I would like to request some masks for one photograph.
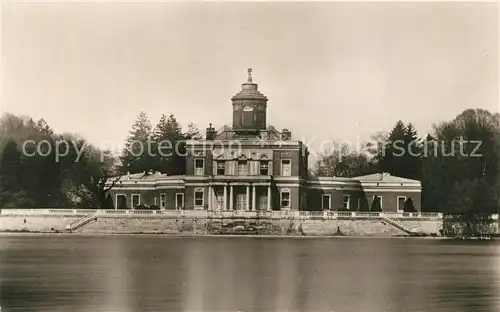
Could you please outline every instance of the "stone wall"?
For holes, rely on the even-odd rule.
[[[326,236],[335,235],[358,236],[403,236],[407,234],[380,219],[335,219],[331,220],[319,219],[300,220],[296,219],[246,218],[204,218],[161,216],[148,217],[138,216],[121,217],[117,216],[103,216],[76,230],[77,233],[96,234],[132,234],[136,233],[184,235],[227,235],[231,234],[242,235],[275,235]],[[0,216],[0,231],[7,232],[64,232],[67,225],[77,220],[76,216]],[[410,229],[415,229],[429,235],[439,235],[439,230],[442,226],[440,220],[410,220],[412,221],[399,221]]]
[[[0,232],[64,232],[67,225],[81,218],[76,216],[71,215],[65,216],[66,215],[52,216],[35,215],[29,216],[6,216],[0,215]]]

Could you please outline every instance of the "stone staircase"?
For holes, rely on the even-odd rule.
[[[383,221],[384,221],[407,234],[413,234],[414,232],[403,224],[400,221],[393,217],[385,215],[382,215],[381,217]]]
[[[302,230],[306,236],[320,236],[325,235],[330,236],[330,235],[334,236],[338,235],[343,236],[399,236],[407,234],[403,230],[379,219],[375,219],[371,220],[339,220],[335,222],[329,221],[312,220],[302,221]],[[340,235],[338,232],[340,229]]]
[[[97,217],[98,213],[99,212],[95,211],[73,222],[66,226],[66,230],[70,232],[73,232],[86,225],[93,221],[97,221]]]

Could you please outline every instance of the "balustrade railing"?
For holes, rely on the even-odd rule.
[[[246,217],[250,218],[255,217],[263,217],[283,219],[295,218],[299,219],[320,218],[328,219],[345,218],[382,218],[386,216],[397,219],[409,219],[413,218],[426,219],[442,219],[443,213],[427,212],[406,213],[378,212],[344,211],[296,211],[290,210],[268,211],[256,211],[234,210],[219,211],[197,210],[142,210],[120,209],[61,209],[51,208],[49,209],[0,209],[0,215],[36,216],[37,215],[64,215],[85,216],[90,214],[96,212],[98,216],[145,216],[143,217],[166,216],[195,217],[201,218],[208,217]],[[491,218],[498,220],[498,215],[496,214]]]

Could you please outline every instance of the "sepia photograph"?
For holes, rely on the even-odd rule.
[[[2,0],[0,10],[0,312],[496,312],[500,311],[500,184],[499,7],[497,1],[386,1],[152,1],[88,0],[30,1]]]

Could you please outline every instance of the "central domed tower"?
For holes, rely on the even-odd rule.
[[[258,133],[262,130],[266,130],[266,119],[267,97],[258,91],[258,85],[252,81],[252,69],[248,69],[248,75],[247,82],[242,84],[242,90],[234,96],[232,97],[233,113],[233,130],[237,132],[254,133],[252,132]]]

